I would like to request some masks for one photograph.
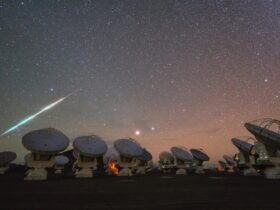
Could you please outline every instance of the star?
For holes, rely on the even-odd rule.
[[[136,136],[138,136],[142,133],[138,130],[136,130],[135,133]]]
[[[0,101],[1,130],[51,101],[79,88],[84,89],[68,99],[64,104],[46,113],[33,123],[16,132],[21,136],[30,130],[50,126],[60,129],[67,135],[75,136],[93,133],[111,139],[126,137],[128,134],[136,138],[141,137],[140,144],[144,147],[150,146],[151,152],[156,154],[164,150],[169,150],[171,145],[194,146],[201,146],[208,151],[212,162],[220,158],[224,152],[233,153],[236,148],[230,144],[230,138],[247,132],[243,123],[262,117],[279,118],[279,114],[280,86],[279,56],[280,30],[275,24],[279,19],[279,15],[269,1],[263,1],[262,5],[244,3],[245,1],[235,1],[231,4],[224,4],[221,0],[214,4],[197,1],[144,2],[141,7],[133,1],[96,4],[90,1],[77,1],[76,10],[64,1],[57,1],[54,11],[52,2],[19,0],[15,5],[12,0],[0,3],[1,17],[5,21],[0,24],[2,46],[1,44]],[[10,146],[17,149],[17,145],[11,136]],[[29,17],[33,20],[25,23],[21,17]],[[0,140],[0,149],[7,143]],[[159,7],[164,8],[164,12],[157,11]],[[215,130],[222,126],[219,132]]]

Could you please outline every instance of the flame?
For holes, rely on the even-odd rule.
[[[109,161],[107,165],[108,173],[112,175],[118,175],[119,171],[117,167],[116,169],[115,162],[113,161]]]

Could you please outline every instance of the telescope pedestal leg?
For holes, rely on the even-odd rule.
[[[280,167],[278,166],[272,168],[268,168],[264,170],[264,174],[267,179],[280,179]]]
[[[0,175],[4,175],[8,169],[10,167],[8,166],[4,167],[0,167]]]
[[[171,174],[172,173],[172,169],[170,168],[164,168],[163,170],[162,168],[163,174]]]
[[[55,172],[55,174],[62,174],[62,170],[60,169],[56,169]]]
[[[141,167],[141,166],[137,168],[136,174],[139,175],[144,175],[146,172],[146,167]]]
[[[229,173],[234,173],[235,171],[233,167],[229,167],[227,171]]]
[[[55,174],[62,174],[62,170],[64,169],[64,166],[55,166]]]
[[[26,177],[23,179],[28,181],[33,180],[47,180],[47,170],[44,168],[32,168],[34,169],[29,169],[27,172]]]
[[[119,176],[133,176],[133,175],[130,168],[124,168],[122,169],[121,169],[118,175]]]
[[[75,176],[77,178],[92,178],[93,176],[93,172],[91,168],[81,168],[80,170],[76,171]]]
[[[251,168],[244,169],[243,171],[243,175],[246,176],[259,176],[259,174],[255,169],[251,167]]]
[[[186,174],[186,169],[182,168],[181,168],[176,171],[176,175],[186,175],[187,173]]]
[[[197,166],[195,172],[197,174],[204,174],[204,171],[202,166]]]

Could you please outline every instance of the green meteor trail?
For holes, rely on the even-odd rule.
[[[69,94],[64,97],[61,98],[54,102],[49,105],[48,105],[36,113],[30,116],[29,116],[14,126],[10,128],[1,134],[0,136],[3,136],[11,132],[21,126],[27,123],[32,120],[39,115],[48,110],[49,110],[63,101],[67,98],[74,94],[75,93],[81,89],[79,89]]]

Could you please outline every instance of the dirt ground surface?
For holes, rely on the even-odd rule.
[[[32,209],[36,210],[51,209],[121,209],[180,209],[241,209],[258,209],[263,210],[280,209],[280,181],[267,180],[261,177],[225,176],[198,175],[178,176],[166,176],[156,173],[140,177],[133,177],[129,178],[121,177],[106,177],[102,176],[89,179],[61,178],[54,178],[47,181],[24,181],[19,177],[14,175],[2,176],[0,178],[1,193],[0,200],[1,204],[0,209]]]

